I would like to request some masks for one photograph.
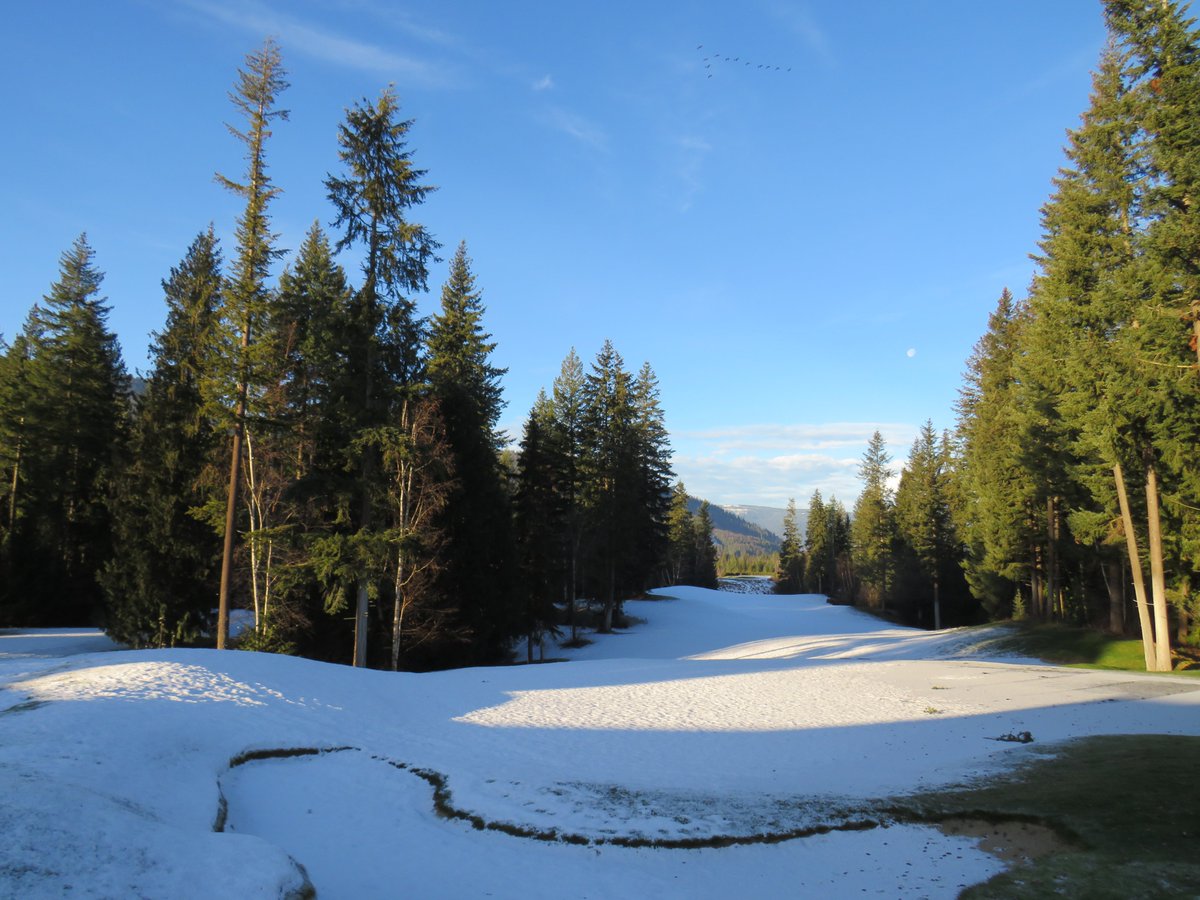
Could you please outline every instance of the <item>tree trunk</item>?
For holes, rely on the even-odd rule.
[[[230,468],[218,603],[218,617],[216,641],[216,649],[225,649],[228,639],[229,594],[231,585],[233,545],[240,475],[240,469],[247,403],[247,384],[244,378],[238,382],[234,429],[232,439]],[[250,345],[250,329],[248,321],[243,331],[241,346],[244,353]]]
[[[1047,501],[1047,517],[1046,521],[1047,533],[1046,562],[1046,618],[1052,618],[1057,611],[1058,583],[1055,510],[1055,500],[1052,496]]]
[[[1156,667],[1158,671],[1168,672],[1172,670],[1172,665],[1163,558],[1157,475],[1152,462],[1147,453],[1146,466],[1146,487],[1149,547],[1153,598]]]
[[[1106,560],[1102,565],[1102,571],[1109,600],[1109,632],[1115,635],[1121,635],[1124,629],[1123,600],[1123,585],[1121,567],[1117,560]]]
[[[1156,671],[1156,653],[1154,635],[1146,595],[1143,570],[1121,467],[1118,462],[1113,469],[1126,540],[1130,569],[1133,581],[1142,639],[1145,663],[1147,671]]]
[[[568,619],[571,629],[571,640],[573,644],[578,642],[578,623],[577,610],[578,578],[577,563],[579,552],[580,537],[576,534],[571,534],[570,579],[568,603]]]
[[[375,289],[374,274],[376,270],[377,239],[373,238],[369,251],[368,282],[362,289],[367,298],[364,358],[365,367],[364,388],[364,414],[369,424],[373,424],[373,368],[376,357],[374,334],[375,318]],[[363,667],[367,666],[367,647],[369,600],[369,586],[365,575],[360,575],[357,580],[353,666]],[[365,536],[372,523],[370,488],[374,473],[374,453],[370,446],[364,448],[360,468],[362,498],[360,508],[359,530]]]
[[[939,579],[935,573],[933,580],[933,602],[934,624],[934,630],[941,630],[940,595],[940,591]]]
[[[1044,608],[1041,577],[1040,554],[1039,549],[1035,546],[1030,547],[1030,610],[1033,616],[1038,619],[1044,619]]]
[[[229,485],[228,489],[221,572],[218,602],[218,617],[216,641],[216,649],[225,649],[228,637],[228,622],[229,596],[232,566],[233,538],[236,521],[236,513],[242,444],[242,429],[239,417],[239,423],[235,426],[232,442]]]
[[[24,416],[17,420],[20,428],[12,474],[8,513],[8,532],[12,534],[15,524],[16,501],[19,484],[20,469],[22,458]]]

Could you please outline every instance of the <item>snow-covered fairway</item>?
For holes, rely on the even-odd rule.
[[[420,675],[360,671],[292,658],[217,651],[104,652],[95,634],[0,633],[0,897],[275,897],[303,887],[302,864],[320,897],[947,896],[1000,870],[999,860],[934,828],[898,824],[752,843],[854,822],[862,802],[963,779],[1021,759],[1032,748],[994,738],[1028,730],[1039,743],[1095,733],[1200,733],[1200,683],[1164,677],[1077,670],[971,656],[972,632],[929,633],[893,627],[814,597],[771,597],[673,587],[670,599],[626,604],[645,623],[574,652],[568,664],[475,669]],[[231,759],[255,750],[332,750],[336,752],[257,760],[230,767]],[[730,838],[748,841],[723,847],[679,848]],[[434,811],[435,784],[444,808],[485,826]],[[225,831],[212,831],[224,805]]]

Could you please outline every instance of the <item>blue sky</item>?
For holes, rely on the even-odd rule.
[[[505,426],[516,436],[539,388],[550,384],[572,345],[588,364],[609,337],[633,371],[648,360],[659,377],[677,472],[693,493],[719,503],[804,504],[815,487],[851,503],[857,494],[856,467],[869,435],[879,427],[899,464],[924,419],[949,428],[964,364],[1003,286],[1021,294],[1030,280],[1039,220],[1066,136],[1087,104],[1091,74],[1105,39],[1099,0],[922,0],[581,3],[285,0],[69,0],[8,6],[0,68],[4,88],[0,241],[0,332],[11,337],[57,274],[58,256],[82,230],[90,236],[128,366],[146,370],[148,335],[164,321],[160,282],[210,221],[231,252],[238,202],[213,182],[214,171],[241,176],[242,152],[223,124],[236,121],[227,94],[246,55],[272,34],[281,46],[292,87],[280,98],[291,120],[279,123],[268,147],[270,172],[283,193],[270,209],[282,248],[296,248],[313,220],[332,220],[321,181],[337,167],[336,130],[346,108],[394,83],[411,132],[410,150],[438,189],[415,215],[451,251],[466,239],[505,377]],[[445,264],[434,269],[421,311],[435,311]]]

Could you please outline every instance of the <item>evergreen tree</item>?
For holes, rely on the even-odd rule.
[[[638,468],[641,515],[636,536],[636,556],[628,562],[635,568],[631,575],[631,587],[642,591],[653,586],[650,581],[661,576],[660,565],[667,552],[671,495],[671,450],[663,413],[657,379],[648,361],[641,368],[632,385],[632,400],[634,408],[634,437]],[[707,572],[700,577],[706,582],[716,578],[714,554],[711,578]],[[708,530],[711,544],[711,521]]]
[[[327,606],[340,607],[344,597],[335,589],[329,594],[314,574],[313,548],[345,540],[356,487],[347,436],[356,435],[356,396],[351,368],[353,319],[352,296],[344,270],[334,261],[329,239],[315,222],[301,244],[294,262],[282,273],[270,320],[263,336],[269,362],[267,381],[246,488],[252,514],[247,544],[251,554],[251,592],[255,615],[255,634],[242,636],[238,645],[266,651],[283,646],[338,659],[338,639],[345,640],[342,618],[326,617]],[[311,626],[317,620],[323,624],[316,634]]]
[[[510,640],[517,633],[519,612],[514,596],[514,555],[508,499],[503,486],[498,450],[501,440],[495,429],[502,407],[500,379],[504,372],[489,361],[496,346],[482,327],[484,308],[463,243],[452,257],[448,279],[442,290],[441,310],[431,321],[429,332],[428,374],[432,392],[441,405],[458,480],[443,513],[443,528],[447,537],[446,557],[441,576],[442,593],[457,600],[466,629],[472,635],[477,661],[501,660]]]
[[[957,436],[962,449],[954,511],[957,529],[967,548],[965,574],[971,589],[993,618],[1007,617],[1012,611],[1013,598],[1023,577],[1030,584],[1034,574],[1028,550],[1033,540],[1029,512],[1034,503],[1030,482],[1022,468],[1021,417],[1020,394],[1015,365],[1021,346],[1020,331],[1029,316],[1005,288],[990,319],[988,331],[975,346],[959,397]]]
[[[830,556],[833,561],[831,575],[831,593],[837,597],[854,597],[856,588],[852,557],[851,534],[851,522],[849,514],[839,500],[832,496],[826,506],[826,511],[829,524],[827,529],[829,537]]]
[[[1145,488],[1147,547],[1150,565],[1156,669],[1171,669],[1168,596],[1178,599],[1177,616],[1184,632],[1200,603],[1195,586],[1200,567],[1200,470],[1194,451],[1200,436],[1200,216],[1195,201],[1200,188],[1200,136],[1195,125],[1200,112],[1200,36],[1184,5],[1172,0],[1137,5],[1127,0],[1108,0],[1105,19],[1128,58],[1123,75],[1125,91],[1142,140],[1135,146],[1141,188],[1135,261],[1122,285],[1121,298],[1133,300],[1132,324],[1117,335],[1117,343],[1133,371],[1130,382],[1136,385],[1136,405],[1126,392],[1122,412],[1130,421],[1122,436],[1131,444]]]
[[[682,481],[676,483],[671,496],[671,503],[668,520],[667,584],[689,585],[695,583],[697,565],[695,536],[696,530],[691,512],[688,507],[688,494]]]
[[[0,343],[0,465],[3,476],[0,480],[0,495],[3,499],[3,513],[0,522],[0,582],[6,585],[15,584],[15,571],[18,525],[25,512],[29,461],[29,410],[31,398],[28,381],[33,351],[38,342],[38,335],[29,331],[38,327],[39,311],[36,306],[27,320],[25,331],[15,338],[11,346]],[[0,587],[0,608],[7,607],[13,596]]]
[[[894,472],[887,466],[891,459],[880,431],[875,431],[865,452],[859,471],[863,487],[854,509],[851,534],[855,569],[866,601],[872,608],[883,608],[891,595],[895,533],[893,493],[889,483]]]
[[[717,554],[713,534],[713,525],[708,501],[703,501],[694,520],[694,532],[696,567],[693,583],[698,586],[713,589],[718,588]]]
[[[938,631],[942,626],[941,588],[943,571],[956,555],[956,543],[950,518],[947,464],[931,421],[927,420],[914,441],[907,463],[903,470],[895,501],[895,517],[899,536],[913,553],[925,583],[931,587],[933,628]]]
[[[343,497],[347,492],[345,466],[345,434],[353,428],[349,398],[354,389],[350,382],[349,361],[351,355],[352,293],[344,270],[334,261],[332,248],[320,225],[314,222],[300,247],[295,261],[280,277],[278,297],[272,323],[272,355],[276,362],[280,392],[277,417],[291,435],[293,465],[296,479],[305,482],[309,490],[300,491],[306,500],[313,494]]]
[[[129,386],[116,338],[107,328],[108,305],[98,296],[103,276],[94,266],[94,252],[82,234],[61,258],[60,278],[30,315],[21,339],[5,355],[1,432],[18,436],[16,447],[7,451],[11,471],[5,565],[11,575],[0,588],[0,608],[7,609],[9,621],[45,624],[76,624],[98,618],[102,600],[97,577],[111,555],[111,534],[108,504],[119,450],[126,430]]]
[[[584,485],[584,449],[586,422],[585,376],[582,362],[573,347],[564,359],[552,387],[551,406],[554,418],[547,428],[549,442],[555,449],[559,467],[556,473],[556,481],[562,498],[564,522],[562,533],[564,564],[563,579],[563,597],[567,610],[567,623],[571,629],[571,643],[578,642],[577,602],[580,593],[587,515]]]
[[[108,600],[107,632],[115,639],[135,647],[168,646],[196,641],[205,630],[219,573],[220,540],[216,532],[191,512],[204,504],[209,487],[205,478],[216,459],[220,438],[212,420],[206,413],[200,383],[211,350],[222,283],[221,257],[212,228],[196,236],[183,260],[162,283],[167,309],[166,326],[154,339],[151,350],[154,365],[138,403],[126,468],[119,480],[112,506],[114,553],[101,578]]]
[[[1088,505],[1077,504],[1068,519],[1086,540],[1109,542],[1123,531],[1128,550],[1148,668],[1170,668],[1159,503],[1160,445],[1155,438],[1173,417],[1172,389],[1151,360],[1160,353],[1146,343],[1158,329],[1162,311],[1157,301],[1147,302],[1154,254],[1145,252],[1144,222],[1152,221],[1156,176],[1147,177],[1146,104],[1138,102],[1128,71],[1136,62],[1110,47],[1095,78],[1092,103],[1079,129],[1071,133],[1067,154],[1072,165],[1060,171],[1054,196],[1043,210],[1042,268],[1030,299],[1034,325],[1024,368],[1059,374],[1056,407],[1068,425],[1075,457],[1075,477],[1087,487]],[[1151,622],[1135,517],[1146,522],[1145,545],[1150,550],[1155,622]],[[1125,489],[1126,472],[1141,472],[1145,482],[1146,505],[1139,510]],[[1119,530],[1108,524],[1120,518]]]
[[[543,390],[539,396],[526,422],[518,460],[517,487],[514,499],[514,529],[519,556],[520,590],[524,599],[524,625],[527,635],[527,661],[532,662],[535,643],[541,647],[544,633],[554,629],[555,601],[560,591],[563,547],[560,538],[564,515],[563,499],[556,477],[559,468],[553,445],[548,439],[553,420],[552,404]]]
[[[218,604],[217,648],[224,648],[228,638],[228,614],[233,572],[234,539],[244,440],[251,387],[257,373],[252,349],[259,329],[269,314],[270,292],[266,285],[270,264],[283,253],[274,247],[275,236],[271,231],[266,207],[281,190],[272,185],[266,170],[265,147],[274,120],[287,120],[288,112],[275,106],[278,95],[288,87],[278,46],[268,38],[260,50],[248,55],[230,99],[247,123],[245,132],[228,125],[231,134],[246,146],[247,170],[243,184],[218,174],[216,180],[246,203],[237,225],[238,246],[227,290],[223,294],[222,318],[230,333],[228,384],[233,384],[233,396],[224,398],[226,404],[232,401],[232,440]]]
[[[610,632],[626,585],[624,565],[633,553],[641,513],[641,490],[634,421],[635,417],[631,380],[620,356],[610,341],[606,341],[584,382],[584,453],[581,460],[583,489],[591,552],[590,581],[604,604],[603,632]]]
[[[797,518],[797,512],[794,498],[789,498],[784,519],[784,529],[779,554],[779,566],[776,575],[775,592],[781,594],[792,594],[799,593],[804,589],[803,584],[804,560]]]
[[[378,569],[382,561],[371,557],[377,543],[374,501],[381,481],[378,445],[367,438],[370,432],[386,423],[390,412],[412,400],[412,389],[421,379],[421,325],[409,293],[426,289],[429,262],[435,261],[439,244],[423,226],[408,220],[410,210],[422,204],[434,187],[422,183],[426,172],[413,166],[406,138],[413,122],[399,119],[399,105],[393,90],[388,87],[374,104],[364,100],[346,113],[346,120],[339,128],[339,157],[346,171],[342,177],[329,175],[324,182],[337,215],[333,227],[344,229],[336,250],[359,246],[363,252],[363,283],[354,296],[353,353],[349,361],[356,394],[352,399],[361,440],[350,442],[361,449],[354,547],[338,555],[360,555],[362,573]],[[356,579],[354,665],[367,665],[369,600],[374,586],[361,574]]]
[[[806,526],[805,549],[804,590],[810,593],[832,593],[832,577],[833,571],[832,556],[833,550],[830,529],[829,510],[825,504],[819,490],[815,490],[810,500]]]

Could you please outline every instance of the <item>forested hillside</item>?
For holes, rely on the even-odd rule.
[[[720,549],[731,552],[739,552],[749,555],[774,553],[778,551],[780,541],[779,537],[767,529],[754,524],[720,506],[710,505],[709,512],[713,526],[713,536]],[[697,498],[688,496],[688,510],[694,513],[698,513],[703,501]]]
[[[727,511],[752,524],[763,528],[776,536],[782,535],[786,512],[784,508],[739,504],[735,505],[727,504],[723,508]],[[800,528],[804,528],[806,523],[803,519],[803,511],[801,511]]]

